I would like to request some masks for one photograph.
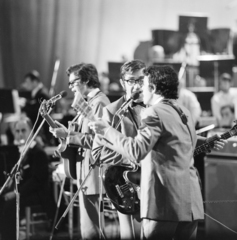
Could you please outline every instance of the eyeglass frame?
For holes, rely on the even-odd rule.
[[[68,82],[68,87],[71,87],[72,86],[80,80],[82,79],[79,77],[77,79],[76,77],[73,81],[69,82],[71,81]]]
[[[137,79],[123,79],[123,81],[128,82],[126,83],[130,86],[133,86],[137,84],[138,84],[142,87],[144,84],[144,76],[142,76]],[[133,83],[131,83],[132,80]]]

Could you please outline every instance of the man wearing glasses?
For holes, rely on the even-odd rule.
[[[69,67],[67,70],[67,74],[69,78],[69,87],[75,95],[79,94],[86,98],[95,118],[102,118],[102,109],[110,103],[110,102],[106,95],[99,90],[100,84],[97,71],[94,65],[82,63]],[[99,195],[100,191],[99,168],[95,167],[87,179],[83,188],[83,193],[81,190],[79,195],[80,209],[80,217],[81,235],[82,239],[100,239],[99,220]],[[69,144],[74,144],[81,148],[84,148],[83,159],[81,162],[77,162],[77,174],[78,188],[88,174],[90,166],[92,162],[91,150],[94,136],[93,132],[89,129],[88,124],[89,120],[80,116],[79,121],[78,132],[70,132],[61,124],[57,122],[58,128],[50,129],[54,136],[58,138],[67,138]]]
[[[121,68],[121,75],[120,82],[126,94],[116,101],[110,104],[103,109],[103,119],[107,121],[113,127],[117,126],[117,130],[121,132],[127,136],[133,137],[137,135],[137,131],[140,125],[141,113],[145,108],[142,102],[142,97],[140,93],[138,98],[133,101],[132,105],[127,108],[127,112],[122,120],[118,110],[120,110],[122,105],[129,99],[130,99],[133,93],[140,91],[143,84],[144,72],[146,66],[142,61],[138,60],[133,60],[123,64]],[[124,214],[118,211],[119,220],[120,224],[120,239],[132,239],[139,238],[140,230],[140,222],[139,209],[137,214],[133,216]],[[107,148],[102,148],[98,152],[99,140],[95,137],[93,147],[93,157],[96,159],[100,158],[100,160],[103,164],[114,165],[126,166],[131,167],[131,164],[128,160],[123,158],[120,154]]]

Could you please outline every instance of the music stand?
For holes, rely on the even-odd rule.
[[[121,91],[122,91],[122,88],[119,81],[120,79],[120,71],[121,67],[123,64],[123,62],[108,62],[108,68],[110,83],[117,83],[120,89],[118,90]]]
[[[2,88],[1,90],[0,88],[0,111],[2,114],[13,113],[20,113],[20,107],[18,103],[19,103],[19,98],[18,91],[13,89],[6,89]]]
[[[13,167],[16,163],[19,158],[19,151],[17,146],[13,145],[7,145],[5,146],[0,146],[0,186],[2,186],[6,180],[7,179],[7,175],[4,173],[9,173]]]
[[[5,114],[19,114],[21,110],[20,111],[19,98],[18,91],[13,89],[9,89],[1,88],[0,91],[0,136],[1,134],[1,125],[4,113]],[[1,137],[0,139],[0,146],[1,144]]]

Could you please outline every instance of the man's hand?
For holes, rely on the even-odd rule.
[[[55,128],[49,127],[49,131],[53,134],[54,137],[59,138],[66,138],[68,134],[68,131],[66,127],[62,124],[57,121],[54,122],[57,124],[58,128]]]
[[[95,133],[103,136],[104,135],[106,131],[110,126],[107,122],[101,119],[99,119],[96,121],[90,122],[88,125]]]
[[[5,201],[7,201],[15,198],[16,196],[14,191],[12,191],[7,193],[3,196]]]
[[[223,139],[220,139],[214,142],[214,146],[213,149],[218,150],[219,150],[223,149],[225,145],[228,141]]]

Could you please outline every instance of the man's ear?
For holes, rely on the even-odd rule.
[[[150,84],[150,88],[154,94],[156,91],[156,86],[154,84]]]
[[[120,78],[120,83],[123,89],[125,89],[124,81],[121,79]]]

